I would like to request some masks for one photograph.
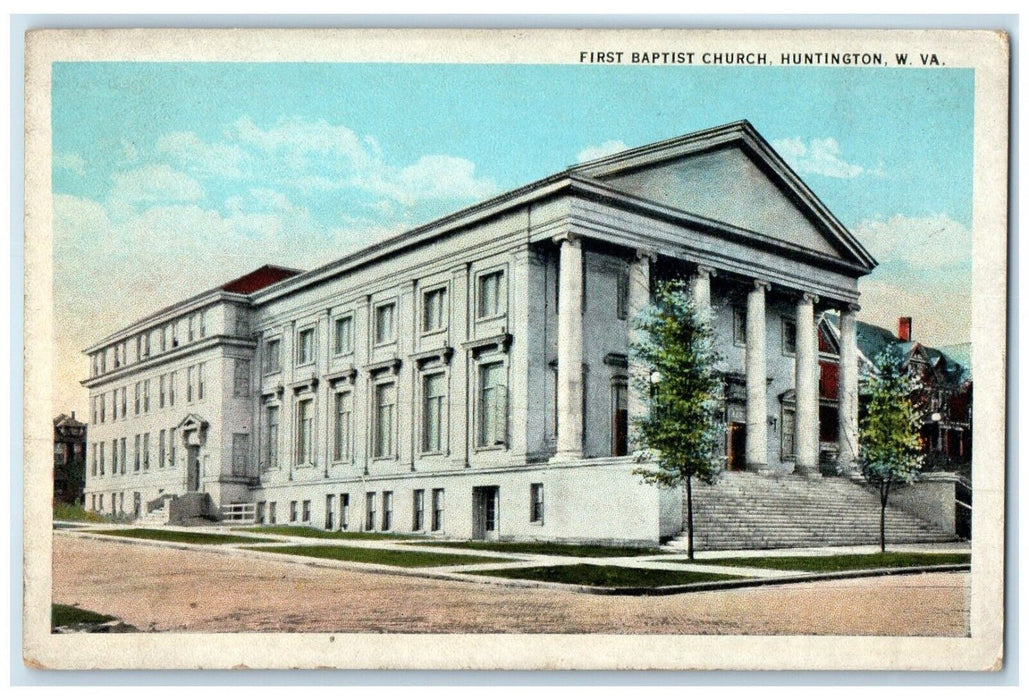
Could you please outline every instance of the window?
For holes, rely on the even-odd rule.
[[[796,322],[783,317],[782,322],[782,351],[784,355],[796,355]]]
[[[120,454],[121,474],[125,474],[127,465],[127,440],[124,436],[120,440]]]
[[[628,267],[624,263],[620,263],[618,268],[617,275],[616,308],[616,314],[619,319],[627,319],[629,310],[630,283],[630,279]]]
[[[144,471],[148,470],[150,465],[150,433],[144,433],[143,438],[143,467]]]
[[[298,505],[297,501],[290,501],[290,522],[293,523],[297,522],[298,518]]]
[[[91,476],[96,477],[98,473],[97,466],[98,468],[98,450],[97,443],[92,443],[92,448],[91,453],[92,457],[91,464]]]
[[[169,451],[169,464],[171,467],[175,467],[176,461],[176,428],[171,428],[168,433]],[[123,439],[123,452],[124,450],[124,437]]]
[[[99,421],[99,413],[97,397],[91,397],[92,421],[96,425]]]
[[[277,373],[281,371],[281,340],[277,338],[266,341],[265,347],[263,371],[265,375]]]
[[[165,408],[166,400],[166,375],[161,374],[159,380],[159,408],[161,409]]]
[[[105,443],[100,441],[99,446],[100,455],[99,453],[99,471],[101,477],[105,474]]]
[[[353,346],[352,341],[353,317],[349,315],[335,318],[334,327],[334,354],[341,355],[352,352]]]
[[[334,516],[335,496],[331,494],[326,496],[325,503],[325,529],[331,531],[334,527]]]
[[[382,495],[382,531],[390,531],[392,524],[393,493],[390,491],[385,491]]]
[[[236,336],[246,338],[250,336],[250,324],[249,319],[244,310],[240,308],[236,308],[235,331]]]
[[[413,513],[412,530],[416,532],[424,530],[424,497],[425,493],[423,489],[413,490]]]
[[[784,406],[782,409],[780,439],[781,457],[782,461],[792,461],[795,457],[794,437],[795,431],[795,410],[791,407],[788,408]]]
[[[135,391],[134,398],[134,414],[138,416],[140,414],[141,404],[141,382],[136,382],[134,386]]]
[[[239,398],[249,398],[250,394],[250,364],[249,360],[237,358],[234,362],[234,397]]]
[[[142,510],[141,492],[133,492],[133,514],[136,518],[140,517]],[[124,513],[124,493],[120,494],[121,509]]]
[[[257,524],[265,524],[266,520],[267,503],[264,501],[257,502],[255,518]]]
[[[166,430],[162,429],[159,433],[158,464],[158,468],[164,468],[166,465]]]
[[[233,476],[245,476],[247,472],[247,464],[249,449],[249,433],[233,433],[232,438],[232,472]]]
[[[366,493],[366,512],[365,531],[374,531],[376,519],[376,495],[373,491]]]
[[[445,496],[444,488],[432,489],[432,520],[431,527],[432,531],[439,531],[443,529],[444,498]]]
[[[265,414],[265,438],[262,461],[264,465],[265,469],[274,469],[278,467],[277,457],[278,453],[279,419],[279,406],[267,406]]]
[[[313,446],[314,412],[313,399],[303,399],[297,403],[297,426],[296,465],[313,464]]]
[[[106,373],[106,368],[107,360],[106,362],[107,354],[106,348],[100,355],[100,369],[101,373]]]
[[[624,456],[628,454],[628,432],[629,428],[628,413],[628,391],[627,380],[617,377],[612,384],[611,408],[612,414],[611,424],[612,456]]]
[[[394,303],[383,304],[375,308],[375,344],[383,344],[395,341],[395,304]]]
[[[172,371],[169,375],[169,406],[174,406],[175,402],[176,372]]]
[[[188,342],[193,342],[195,338],[196,332],[196,321],[195,314],[191,314],[188,318],[187,327],[188,325],[188,331],[187,338]]]
[[[441,372],[423,376],[422,433],[422,453],[439,453],[442,449],[442,416],[446,387],[446,375]]]
[[[140,470],[141,457],[140,444],[140,435],[136,434],[134,437],[134,472],[139,472]]]
[[[119,389],[115,389],[111,392],[112,414],[112,421],[117,421],[119,416]]]
[[[733,342],[737,345],[742,346],[746,344],[746,310],[739,308],[733,308]]]
[[[102,512],[104,509],[104,496],[102,493],[98,495],[98,510]]]
[[[311,521],[311,500],[304,500],[302,503],[302,522],[307,523]]]
[[[349,494],[340,494],[340,526],[342,530],[347,530],[349,527]]]
[[[197,367],[197,396],[198,400],[204,400],[205,378],[205,363],[200,363]]]
[[[314,328],[309,328],[299,331],[297,338],[297,343],[296,364],[299,365],[309,364],[314,362]]]
[[[375,385],[375,404],[373,457],[378,458],[392,457],[394,453],[394,421],[396,397],[396,388],[393,382]]]
[[[504,381],[505,368],[503,361],[479,365],[479,376],[478,427],[477,442],[479,447],[491,447],[504,445],[506,441],[506,387]]]
[[[277,502],[269,502],[268,510],[269,516],[269,524],[276,524],[277,520],[277,514],[276,516],[277,506]]]
[[[495,271],[478,277],[478,294],[477,315],[479,319],[494,317],[504,313],[503,294],[503,271]]]
[[[335,394],[333,453],[333,460],[337,462],[345,461],[350,458],[351,429],[352,395],[349,391]]]
[[[105,422],[106,418],[106,394],[103,393],[98,396],[99,401],[100,411],[100,421],[101,423]]]
[[[195,369],[193,366],[187,367],[187,386],[186,397],[187,403],[191,403],[194,399]]]
[[[178,323],[179,322],[175,321],[170,324],[171,343],[171,347],[175,348],[179,346],[178,329]]]
[[[121,414],[122,418],[127,418],[127,387],[122,387],[121,392]]]
[[[422,332],[432,332],[442,330],[446,325],[446,288],[438,288],[426,292],[423,296]]]
[[[533,523],[543,524],[544,520],[544,491],[542,483],[535,483],[530,485],[530,521]]]
[[[118,462],[118,456],[117,439],[111,441],[112,451],[111,449],[112,457],[112,475],[119,473]]]
[[[204,311],[198,313],[199,319],[199,334],[201,338],[206,337],[206,315]]]
[[[150,410],[150,380],[144,380],[143,387],[143,409],[144,413],[148,413]]]

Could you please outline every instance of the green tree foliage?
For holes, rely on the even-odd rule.
[[[637,455],[646,465],[635,470],[646,482],[666,487],[685,486],[687,504],[688,555],[692,560],[694,552],[692,485],[694,478],[712,484],[724,468],[720,451],[724,429],[721,418],[722,378],[716,367],[720,359],[714,348],[714,335],[708,319],[696,309],[684,281],[678,280],[659,284],[653,302],[632,321],[639,334],[631,349],[635,365],[646,370],[633,378],[634,388],[649,407],[645,415],[635,417],[633,426],[636,442],[644,448]]]
[[[917,382],[904,368],[903,359],[891,353],[885,353],[876,359],[878,372],[866,380],[865,392],[869,397],[866,413],[860,424],[861,466],[862,473],[867,482],[878,490],[880,501],[880,545],[883,552],[886,548],[886,509],[890,492],[894,485],[912,482],[919,474],[922,464],[919,433],[920,415],[913,398],[917,393]]]

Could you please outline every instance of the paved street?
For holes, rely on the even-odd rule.
[[[968,633],[968,573],[940,573],[856,579],[654,597],[598,596],[562,590],[507,587],[376,573],[206,551],[194,551],[136,543],[83,538],[56,531],[54,535],[54,601],[113,615],[140,629],[157,631],[414,632],[562,632],[728,634],[804,634],[962,636]]]

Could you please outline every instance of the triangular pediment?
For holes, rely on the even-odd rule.
[[[191,430],[203,430],[208,426],[208,422],[195,413],[189,413],[177,426],[180,432],[185,432]]]
[[[749,124],[742,122],[630,151],[579,166],[576,171],[621,192],[743,231],[756,233],[763,237],[871,269],[876,262]]]

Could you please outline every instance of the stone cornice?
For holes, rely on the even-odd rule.
[[[221,345],[251,349],[256,348],[256,342],[247,339],[226,335],[217,335],[161,353],[152,354],[148,359],[138,362],[128,364],[103,374],[80,381],[80,385],[90,388],[112,381],[119,380],[139,372],[153,369],[160,366]]]

